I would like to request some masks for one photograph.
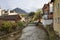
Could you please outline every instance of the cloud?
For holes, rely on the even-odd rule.
[[[4,7],[6,10],[6,8],[9,9],[13,9],[17,7],[21,8],[27,11],[34,11],[39,8],[42,8],[44,4],[49,2],[51,0],[0,0],[0,5]]]

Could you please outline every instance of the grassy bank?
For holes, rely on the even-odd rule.
[[[49,40],[57,40],[57,36],[53,28],[53,25],[48,25],[47,24],[46,29],[48,33],[48,36]]]
[[[59,40],[59,39],[55,32],[53,28],[53,24],[49,25],[46,25],[46,27],[43,26],[41,22],[40,24],[39,22],[38,27],[43,29],[47,34],[47,39],[45,40]]]

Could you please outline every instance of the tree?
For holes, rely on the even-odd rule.
[[[41,13],[40,9],[39,11],[38,9],[37,12],[36,11],[33,19],[34,20],[40,19],[39,20],[42,18]]]
[[[29,21],[32,22],[33,22],[33,17],[34,19],[35,12],[30,12],[28,16],[29,16]]]
[[[30,11],[29,16],[34,16],[35,14],[35,12],[31,12]]]

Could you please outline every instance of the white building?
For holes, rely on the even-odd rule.
[[[50,3],[49,4],[49,12],[53,12],[53,2],[52,2]]]
[[[19,14],[14,11],[12,11],[8,10],[8,15],[16,15]]]
[[[47,20],[41,19],[41,21],[44,26],[49,25],[53,23],[53,20],[49,19],[51,20]]]
[[[2,9],[0,7],[0,17],[2,13]]]
[[[10,10],[2,10],[0,7],[0,16],[5,15],[16,15],[19,14],[15,12]]]

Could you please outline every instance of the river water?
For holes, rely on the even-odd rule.
[[[33,24],[29,24],[27,27],[22,30],[22,36],[18,39],[21,40],[46,40],[47,38],[46,32],[42,29],[37,27]]]

